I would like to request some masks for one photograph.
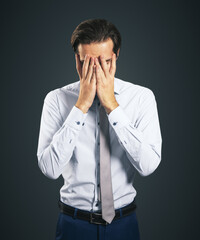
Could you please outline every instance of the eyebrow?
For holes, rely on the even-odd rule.
[[[109,61],[113,59],[111,58],[104,61]],[[80,60],[81,63],[85,62],[83,61],[85,60]]]

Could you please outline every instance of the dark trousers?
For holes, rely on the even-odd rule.
[[[111,224],[105,225],[100,225],[96,224],[70,216],[60,212],[58,218],[56,229],[56,235],[55,240],[140,240],[139,228],[136,214],[136,210],[127,216],[122,216],[118,219],[113,221]]]

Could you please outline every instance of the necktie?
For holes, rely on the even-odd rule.
[[[110,151],[109,130],[109,125],[108,118],[106,114],[106,112],[103,106],[101,105],[99,109],[100,125],[100,187],[101,195],[102,217],[106,222],[111,223],[115,215],[112,187],[111,172],[110,155]]]

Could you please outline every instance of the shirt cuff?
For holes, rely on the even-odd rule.
[[[121,106],[120,105],[117,107],[108,114],[107,113],[108,119],[113,128],[118,128],[118,129],[123,127],[130,123],[130,120]]]
[[[88,114],[88,112],[84,113],[77,107],[74,105],[69,114],[67,118],[64,123],[65,126],[66,124],[73,128],[73,129],[80,130],[84,124],[84,121],[86,117]]]

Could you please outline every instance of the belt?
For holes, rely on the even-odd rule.
[[[87,211],[75,208],[71,206],[64,204],[59,198],[58,203],[58,205],[62,213],[72,216],[72,217],[88,221],[91,223],[104,225],[108,225],[109,223],[106,222],[102,217],[102,215],[101,210],[94,212]],[[115,210],[115,216],[113,220],[113,221],[123,216],[126,216],[133,212],[137,207],[135,199],[132,202],[124,207],[120,208]]]

